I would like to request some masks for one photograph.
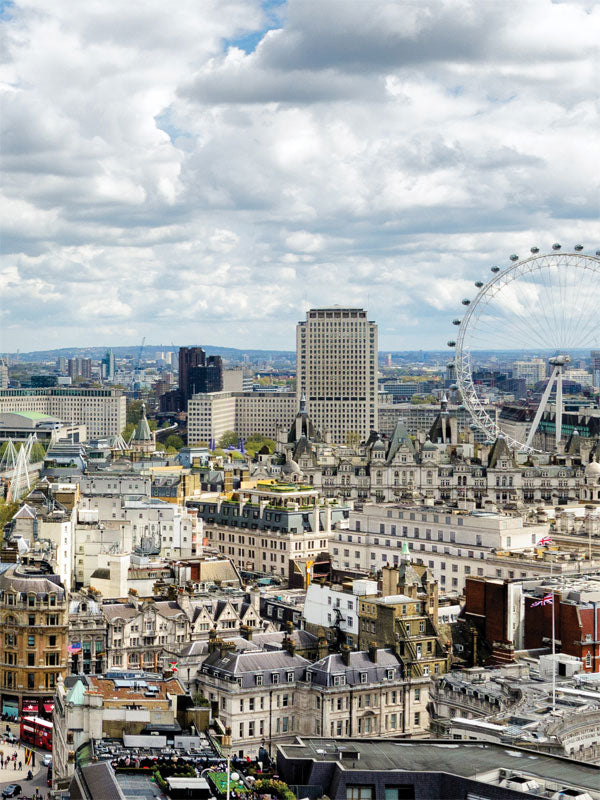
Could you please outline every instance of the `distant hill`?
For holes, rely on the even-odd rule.
[[[233,363],[241,363],[245,356],[252,362],[286,360],[295,362],[295,351],[281,350],[243,349],[200,344],[208,355],[221,355],[224,359]],[[77,348],[76,347],[8,354],[12,361],[40,362],[47,361],[54,361],[60,357],[85,357],[99,360],[104,356],[108,347],[99,347]],[[416,350],[404,351],[380,350],[379,359],[384,361],[389,353],[396,364],[421,362],[434,364],[445,363],[453,359],[454,353],[451,349],[439,350]],[[535,355],[546,356],[551,355],[555,351],[534,350],[488,351],[475,351],[478,357],[484,360],[492,355],[498,358],[513,359]],[[180,345],[156,345],[146,344],[142,355],[152,361],[156,352],[165,351],[177,352]],[[137,359],[140,347],[136,345],[110,348],[116,357]],[[582,358],[589,357],[589,350],[580,349],[571,351],[572,355],[578,354]]]
[[[140,348],[139,344],[134,346],[100,347],[89,347],[83,348],[71,347],[49,350],[43,350],[8,354],[12,360],[39,362],[55,360],[61,357],[69,358],[82,357],[98,360],[104,357],[107,350],[111,348],[116,358],[137,358]],[[250,349],[245,350],[207,345],[200,345],[208,355],[220,355],[227,359],[234,361],[242,361],[244,355],[253,360],[290,359],[295,361],[295,351]],[[156,352],[178,352],[179,345],[173,346],[145,344],[143,352],[143,358],[153,359]]]

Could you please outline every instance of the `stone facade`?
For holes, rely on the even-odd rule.
[[[51,702],[59,679],[67,673],[68,606],[65,589],[47,562],[37,562],[29,564],[8,565],[0,574],[0,623],[2,638],[0,676],[0,686],[2,694],[2,712],[14,716],[22,710],[24,704],[42,705]]]

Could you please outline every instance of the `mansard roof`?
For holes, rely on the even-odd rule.
[[[504,436],[501,433],[496,439],[490,451],[488,458],[488,468],[495,468],[499,460],[503,458],[506,459],[512,463],[513,459],[512,453],[507,444]]]
[[[406,428],[404,421],[400,418],[396,423],[388,451],[387,458],[387,462],[390,463],[400,448],[407,448],[411,455],[415,456],[415,448]]]

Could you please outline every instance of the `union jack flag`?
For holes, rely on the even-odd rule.
[[[545,595],[539,600],[531,604],[531,607],[550,605],[554,604],[553,603],[553,597],[552,593],[550,593]]]
[[[542,546],[551,544],[552,540],[551,536],[545,536],[540,539],[537,544]]]

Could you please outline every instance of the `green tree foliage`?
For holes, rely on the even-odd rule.
[[[238,434],[233,431],[228,430],[224,432],[220,438],[217,443],[217,447],[221,449],[225,449],[231,446],[237,446],[239,437],[238,438]]]
[[[43,461],[46,451],[43,445],[39,442],[35,442],[32,447],[31,452],[30,459],[32,462],[36,462]]]
[[[254,433],[245,441],[245,448],[250,457],[254,457],[256,453],[265,445],[268,447],[270,454],[274,452],[276,445],[275,441],[258,433]]]
[[[126,420],[128,425],[130,424],[137,425],[141,417],[141,413],[142,409],[143,401],[141,400],[128,399],[127,401]]]
[[[4,499],[0,499],[0,539],[2,539],[4,525],[10,521],[19,508],[19,503],[17,502],[7,503]]]
[[[173,448],[178,451],[184,446],[184,442],[182,438],[178,435],[172,434],[165,439],[164,444],[166,448]]]
[[[39,442],[34,442],[32,447],[30,459],[33,462],[43,461],[46,451],[43,445]],[[2,458],[8,447],[8,442],[4,442],[0,447],[0,458]],[[23,442],[17,442],[15,445],[16,450],[19,451],[23,445]]]

